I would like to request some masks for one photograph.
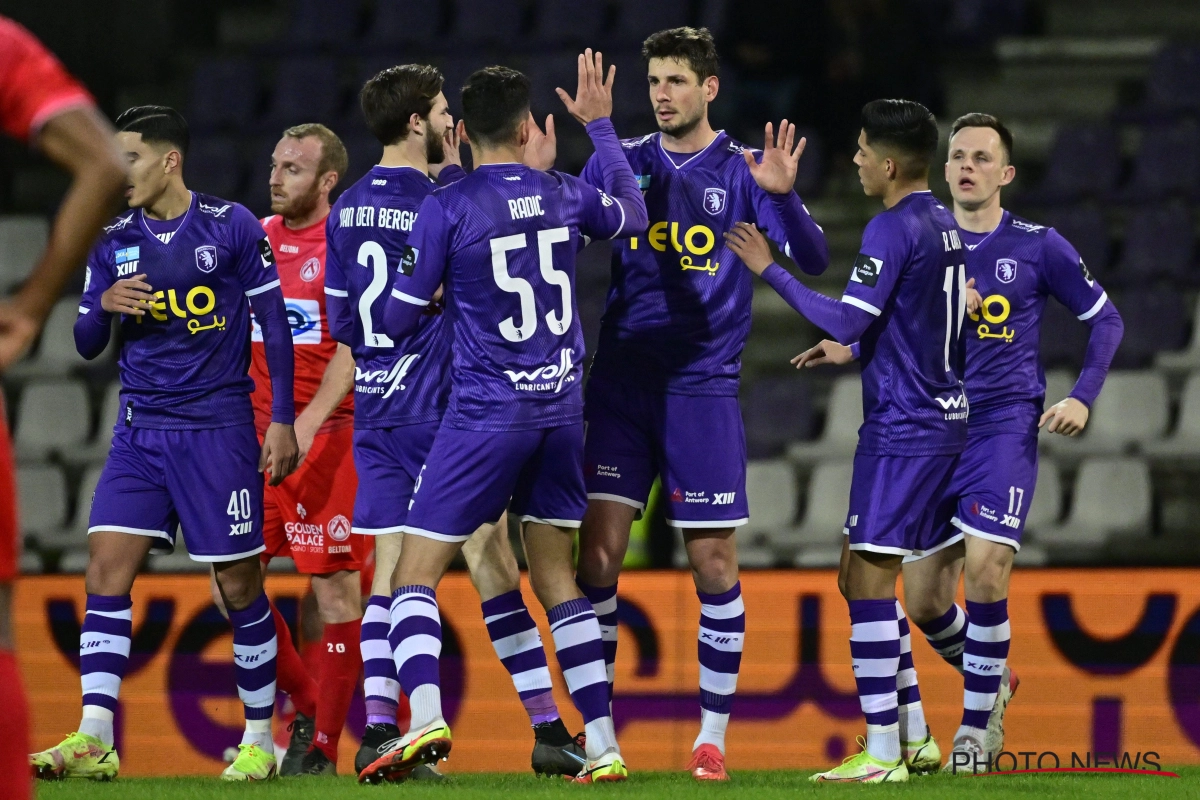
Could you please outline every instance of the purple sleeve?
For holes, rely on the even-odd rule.
[[[436,179],[439,186],[444,186],[449,185],[467,176],[466,171],[459,165],[451,164],[441,169]]]
[[[333,246],[334,233],[338,218],[335,213],[330,213],[326,223],[326,239],[327,245],[325,271],[326,318],[331,337],[342,344],[351,345],[353,333],[353,315],[348,296],[347,284],[338,253],[337,248]]]
[[[827,297],[802,284],[778,264],[771,264],[761,276],[792,307],[811,322],[831,335],[834,339],[843,344],[857,341],[875,319],[873,315],[854,305]]]
[[[101,303],[101,296],[113,283],[111,271],[104,266],[112,261],[106,255],[103,243],[98,243],[89,256],[85,274],[85,285],[79,308],[79,314],[74,326],[74,337],[77,350],[83,358],[90,360],[100,355],[108,345],[110,339],[112,314],[103,310]]]
[[[239,279],[248,296],[279,285],[279,279],[275,257],[269,241],[258,219],[247,208],[236,204],[232,221],[234,241],[232,247],[237,254],[237,262],[235,266]]]
[[[793,190],[783,194],[772,194],[761,189],[747,173],[753,194],[758,225],[766,229],[768,237],[775,241],[786,255],[794,260],[798,267],[806,273],[815,276],[823,274],[829,264],[829,250],[823,231],[814,221],[798,195]]]
[[[895,215],[885,211],[873,218],[864,230],[861,249],[854,262],[842,302],[856,307],[876,317],[881,315],[900,277],[902,269],[909,260],[910,241],[906,231]]]
[[[1091,327],[1088,344],[1081,373],[1069,396],[1079,400],[1090,408],[1100,393],[1113,358],[1123,336],[1123,322],[1117,310],[1111,301],[1106,301],[1100,312],[1087,320],[1087,324]]]
[[[857,341],[850,345],[851,353],[853,359],[858,361],[861,357],[861,343]]]
[[[292,425],[295,419],[294,396],[294,353],[290,322],[287,315],[284,297],[281,289],[277,285],[251,294],[250,300],[255,319],[261,327],[266,359],[272,387],[272,422]]]
[[[641,234],[648,228],[648,213],[635,176],[622,149],[614,128],[609,117],[592,120],[586,127],[596,151],[581,175],[582,180],[601,191],[598,217],[589,213],[590,229],[584,232],[597,238],[612,238]]]
[[[415,330],[443,278],[447,265],[449,228],[440,204],[435,195],[430,195],[423,202],[418,212],[417,220],[409,237],[384,312],[383,327],[387,334],[395,339],[403,338]]]

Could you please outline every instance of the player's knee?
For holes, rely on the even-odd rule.
[[[262,592],[262,582],[257,559],[246,559],[217,569],[217,580],[227,608],[233,610],[240,610],[249,606]]]
[[[112,596],[127,594],[131,588],[133,574],[137,572],[137,566],[128,564],[120,554],[108,552],[102,549],[93,549],[89,557],[89,562],[85,574],[85,587],[89,594]]]
[[[711,546],[694,546],[689,549],[689,558],[697,588],[707,593],[719,593],[730,590],[737,579],[737,565],[735,552],[732,547],[726,547],[715,544]]]

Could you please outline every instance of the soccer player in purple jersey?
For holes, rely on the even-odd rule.
[[[655,475],[662,475],[669,524],[681,528],[701,605],[699,639],[701,728],[688,769],[698,779],[725,780],[724,744],[744,640],[745,618],[738,575],[734,529],[749,520],[745,489],[746,449],[738,399],[740,355],[750,330],[752,279],[721,237],[738,219],[756,222],[807,272],[819,275],[829,263],[825,238],[792,188],[805,141],[794,142],[795,127],[783,120],[776,136],[768,123],[763,152],[752,151],[709,125],[708,107],[718,95],[718,59],[712,37],[706,29],[678,28],[655,33],[644,42],[649,97],[661,132],[621,143],[643,191],[651,222],[647,234],[614,244],[611,286],[586,394],[587,439],[584,467],[589,501],[581,530],[577,582],[600,616],[611,696],[617,637],[617,583],[634,519],[643,512]],[[601,163],[595,156],[582,175],[592,183]]]
[[[832,770],[812,776],[814,781],[905,782],[910,772],[938,769],[941,755],[927,728],[901,732],[897,691],[902,645],[895,586],[904,556],[930,548],[933,513],[954,472],[966,440],[967,402],[960,380],[960,339],[967,289],[961,242],[952,215],[928,192],[928,166],[939,140],[935,118],[924,106],[907,100],[877,100],[864,106],[856,162],[866,195],[880,197],[886,210],[869,222],[843,298],[834,300],[805,287],[772,260],[765,241],[752,224],[740,223],[727,236],[732,248],[794,308],[841,343],[861,342],[864,418],[855,459],[846,530],[848,534],[839,584],[849,603],[852,628],[850,645],[857,686],[868,732],[865,750]]]
[[[132,618],[131,586],[148,552],[171,552],[180,526],[192,560],[212,563],[232,627],[236,679],[246,715],[246,729],[237,759],[221,774],[226,781],[271,779],[277,771],[270,725],[275,698],[275,629],[261,576],[263,470],[275,486],[296,468],[298,449],[294,431],[292,338],[272,250],[256,217],[243,206],[187,190],[182,174],[189,138],[185,119],[170,107],[144,106],[128,110],[116,119],[118,142],[129,161],[128,211],[110,224],[88,258],[86,285],[74,331],[78,352],[95,359],[109,343],[112,317],[118,316],[123,342],[120,355],[121,405],[110,452],[95,492],[89,522],[90,559],[86,574],[87,607],[80,641],[84,715],[78,731],[57,747],[32,756],[36,769],[62,768],[65,760],[100,755],[115,777],[119,763],[114,746],[113,714],[130,653]],[[263,332],[274,398],[272,420],[260,449],[253,421],[249,379],[251,306]]]
[[[1022,219],[1003,209],[1000,191],[1014,179],[1011,132],[995,116],[975,113],[958,118],[953,126],[945,172],[954,201],[954,212],[965,247],[968,273],[982,295],[982,307],[972,315],[965,342],[965,384],[971,403],[968,443],[940,509],[931,546],[904,559],[905,608],[937,652],[964,676],[964,712],[945,771],[971,773],[983,769],[1003,749],[1003,715],[1018,682],[1006,662],[1011,637],[1007,607],[1009,575],[1036,484],[1038,428],[1073,437],[1083,431],[1124,331],[1120,315],[1073,247],[1054,230]],[[1045,381],[1038,355],[1043,308],[1051,295],[1091,328],[1082,372],[1070,395],[1043,411]],[[835,343],[826,342],[796,359],[801,363],[845,363],[852,354]],[[966,612],[954,602],[960,574],[965,578]],[[901,718],[904,725],[905,697],[901,696]]]
[[[446,184],[462,178],[458,139],[443,90],[443,75],[433,66],[410,64],[385,69],[366,82],[359,97],[367,124],[384,148],[380,162],[340,197],[328,219],[325,293],[332,336],[350,347],[356,363],[349,380],[355,392],[355,457],[358,479],[352,533],[373,538],[376,556],[375,574],[361,630],[367,724],[355,765],[357,775],[382,755],[380,747],[401,737],[397,717],[400,688],[388,638],[391,577],[400,554],[411,495],[445,410],[448,394],[452,334],[441,313],[426,313],[407,337],[394,339],[382,331],[383,313],[393,273],[389,265],[399,265],[421,204],[435,189],[430,173]],[[534,730],[533,768],[538,773],[575,775],[585,756],[559,717],[540,634],[521,596],[519,569],[507,537],[507,521],[503,514],[481,526],[464,546],[464,555],[498,656],[511,673]],[[412,777],[433,777],[432,767],[421,765]]]
[[[577,97],[564,97],[569,111],[587,128],[601,160],[599,189],[577,178],[521,165],[533,125],[529,110],[529,80],[520,73],[500,66],[474,72],[463,88],[460,134],[471,146],[476,171],[456,183],[436,190],[422,205],[385,312],[387,334],[401,337],[418,328],[430,298],[444,285],[447,321],[455,332],[449,406],[418,479],[404,531],[408,534],[393,577],[392,640],[399,679],[411,702],[411,732],[368,770],[393,774],[446,754],[452,738],[442,714],[438,668],[442,632],[435,588],[464,541],[481,525],[495,521],[507,506],[521,519],[533,590],[547,611],[560,665],[573,700],[585,722],[587,760],[576,781],[622,781],[628,774],[617,744],[610,710],[600,629],[592,606],[573,582],[572,541],[587,504],[583,476],[582,362],[584,347],[574,290],[575,255],[586,239],[642,233],[646,225],[645,205],[610,121],[613,69],[605,82],[601,57],[588,50],[580,59]]]

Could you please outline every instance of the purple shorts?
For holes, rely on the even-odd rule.
[[[156,538],[151,552],[168,553],[173,550],[177,531],[180,527],[191,559],[206,562],[234,561],[263,552],[263,475],[257,471],[261,448],[252,422],[223,428],[195,430],[161,430],[120,426],[115,429],[111,449],[94,494],[87,532],[106,530]]]
[[[585,476],[588,499],[612,500],[644,510],[655,477],[661,474],[668,524],[682,528],[729,528],[747,524],[749,517],[745,488],[747,457],[743,423],[736,397],[679,395],[653,391],[595,378],[589,381],[585,394],[586,445],[585,450]]]
[[[358,478],[352,533],[366,535],[401,533],[407,520],[412,495],[421,470],[438,430],[439,423],[414,424],[390,428],[355,430],[353,442],[354,460]]]
[[[472,431],[441,426],[417,481],[403,532],[449,542],[465,542],[479,526],[497,521],[507,508],[524,521],[547,523],[565,528],[579,528],[588,502],[582,474],[584,424],[577,423],[560,427],[519,431]]]
[[[1020,549],[1020,539],[1036,485],[1038,464],[1036,435],[1021,433],[1002,433],[985,436],[970,437],[943,500],[943,507],[927,547],[907,560],[918,560],[963,539],[965,533]]]
[[[960,455],[916,456],[891,456],[856,454],[854,458],[853,475],[845,533],[849,535],[849,549],[907,556],[915,551],[925,551],[930,547],[938,519],[945,514],[941,501],[954,474]]]

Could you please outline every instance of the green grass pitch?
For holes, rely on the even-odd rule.
[[[214,778],[120,779],[107,785],[81,781],[39,784],[37,800],[223,800],[227,798],[277,798],[289,800],[369,800],[404,796],[405,800],[440,798],[447,800],[492,800],[500,795],[506,800],[573,798],[599,793],[607,796],[690,800],[694,798],[733,798],[751,800],[791,800],[798,795],[849,793],[859,796],[895,796],[982,800],[990,798],[1086,798],[1098,800],[1151,797],[1160,800],[1175,798],[1200,798],[1200,768],[1178,768],[1179,780],[1160,776],[1043,774],[1039,775],[980,777],[925,776],[900,785],[872,786],[810,785],[804,772],[737,772],[730,784],[698,784],[682,773],[635,773],[626,784],[575,787],[564,780],[538,779],[531,775],[468,774],[453,776],[442,785],[411,783],[401,786],[358,786],[352,778],[296,778],[251,785],[222,784]]]

